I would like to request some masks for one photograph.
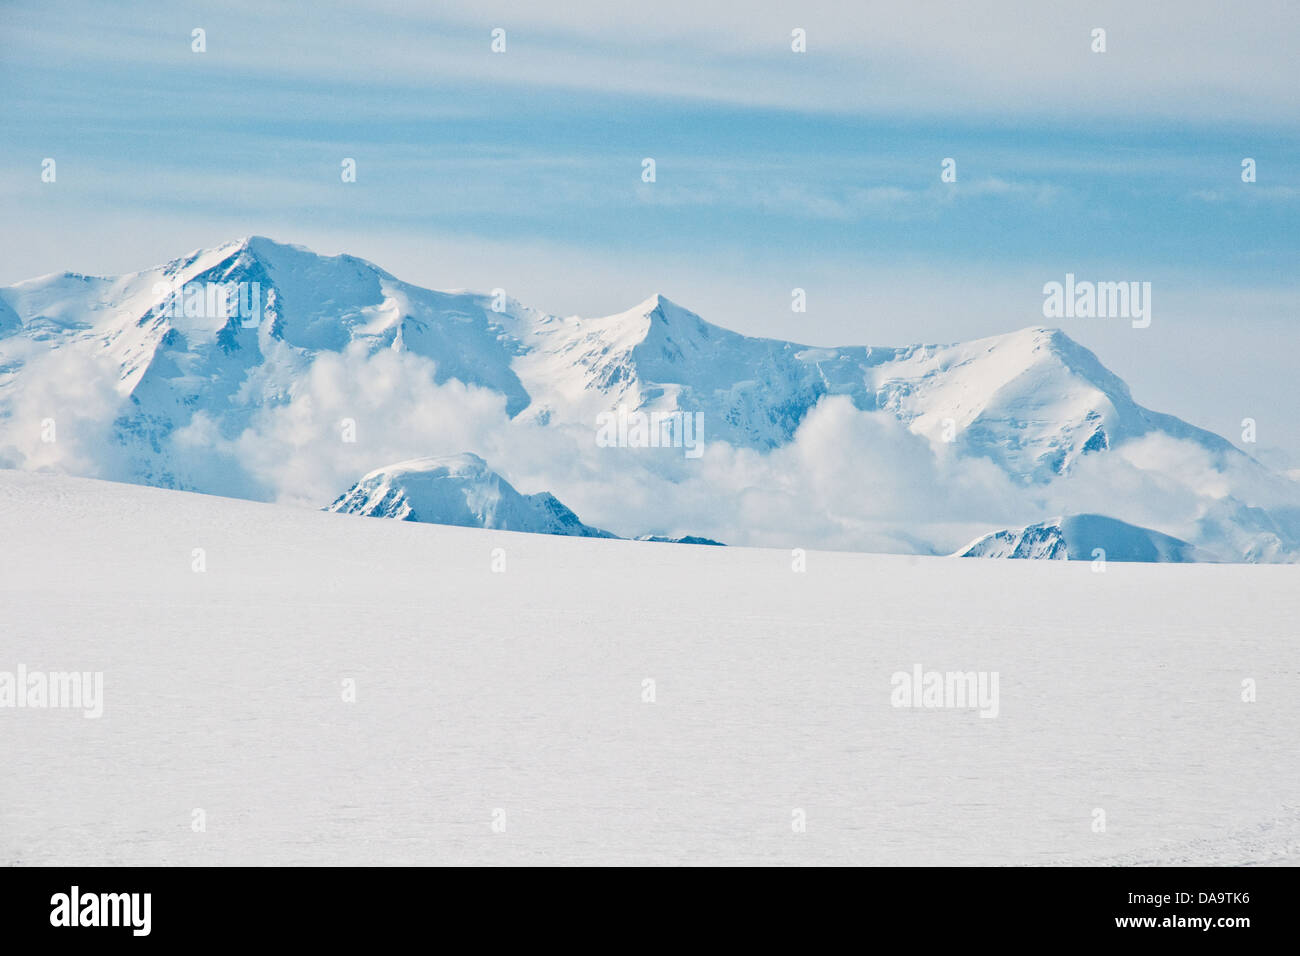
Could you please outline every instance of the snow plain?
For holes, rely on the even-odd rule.
[[[1300,856],[1300,566],[1111,564],[1100,574],[1087,562],[984,561],[809,551],[805,573],[794,573],[790,551],[672,545],[508,533],[371,519],[82,479],[0,470],[0,667],[104,671],[104,717],[95,721],[69,710],[0,709],[0,864],[816,864],[1293,864]],[[1000,715],[891,707],[891,675],[919,663],[928,669],[998,671]],[[1257,681],[1258,701],[1241,701],[1245,678]],[[505,549],[505,572],[492,571],[494,548]],[[1093,832],[1094,809],[1106,811],[1106,832]],[[343,680],[355,680],[356,702],[343,702]],[[793,832],[793,810],[806,812],[806,832]],[[193,571],[193,549],[204,548],[206,571]],[[196,808],[205,811],[206,831],[191,829]],[[644,679],[654,680],[655,702],[643,702]]]

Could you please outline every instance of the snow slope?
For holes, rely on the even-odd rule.
[[[611,533],[584,525],[574,513],[548,492],[522,495],[475,454],[467,453],[460,455],[417,459],[390,465],[367,474],[326,509],[330,512],[477,528],[586,537],[614,537]]]
[[[788,551],[741,548],[660,548],[626,542],[379,521],[129,485],[0,470],[0,666],[103,671],[104,717],[87,721],[78,712],[1,709],[0,862],[11,864],[737,863],[982,864],[1019,863],[1278,864],[1300,859],[1300,643],[1300,567],[1110,563],[1103,574],[1071,561],[972,561],[809,551],[799,574]],[[891,674],[921,667],[999,672],[1000,713],[892,708]],[[505,572],[492,572],[492,549],[505,549]],[[1256,702],[1242,702],[1245,679],[1257,683]],[[794,810],[804,810],[807,832],[793,831]],[[345,680],[355,681],[355,702],[343,701]]]
[[[1083,514],[1053,518],[1021,529],[995,532],[983,536],[958,552],[961,557],[1067,560],[1095,560],[1098,548],[1106,561],[1149,562],[1185,562],[1208,559],[1186,541],[1100,515]]]

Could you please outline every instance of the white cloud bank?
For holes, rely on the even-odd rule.
[[[1155,434],[1080,460],[1070,475],[1042,485],[1024,486],[987,459],[964,456],[959,445],[936,444],[912,432],[889,413],[858,411],[846,396],[826,397],[808,414],[790,443],[767,453],[707,440],[701,458],[688,460],[679,449],[597,447],[595,423],[538,425],[525,415],[511,421],[500,394],[450,380],[437,385],[435,363],[411,353],[353,345],[341,353],[320,353],[287,402],[255,410],[243,432],[224,438],[214,420],[199,412],[188,425],[158,439],[175,474],[197,490],[320,509],[368,471],[414,457],[476,452],[523,493],[551,491],[588,523],[627,536],[647,533],[704,535],[735,545],[948,554],[981,534],[1062,514],[1093,512],[1163,531],[1235,559],[1253,545],[1268,551],[1271,533],[1300,538],[1300,485],[1268,473],[1243,456],[1221,456],[1193,443]],[[104,384],[104,377],[70,351],[39,357],[0,448],[0,466],[120,479],[131,474],[127,451],[114,437],[115,421],[130,405]],[[57,418],[58,441],[44,442],[38,425],[47,417]]]

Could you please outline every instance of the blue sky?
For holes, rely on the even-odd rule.
[[[658,290],[720,325],[819,344],[939,342],[1043,324],[1041,286],[1072,271],[1083,278],[1153,282],[1153,326],[1136,331],[1120,320],[1057,321],[1132,384],[1137,400],[1238,438],[1241,417],[1259,419],[1261,454],[1300,454],[1294,367],[1300,348],[1300,72],[1294,56],[1300,21],[1295,5],[1126,4],[920,4],[905,10],[883,4],[666,2],[618,11],[582,0],[551,11],[518,3],[434,4],[415,14],[396,3],[321,3],[298,13],[281,4],[14,3],[0,8],[0,208],[5,210],[0,283],[62,269],[105,274],[133,270],[250,232],[372,259],[403,278],[434,287],[505,288],[521,300],[560,314],[618,312]],[[790,289],[807,289],[809,312],[790,313]],[[940,183],[940,160],[956,159],[958,182]],[[357,159],[357,183],[339,181],[342,158]],[[808,53],[790,51],[792,28],[807,29]],[[57,159],[57,183],[40,182],[42,158]],[[1258,182],[1241,183],[1241,159],[1257,160]],[[207,30],[207,53],[190,52],[192,28]],[[1107,29],[1107,53],[1090,51],[1092,28]],[[490,52],[492,28],[506,29],[506,53]],[[641,183],[642,158],[656,159],[657,182]]]

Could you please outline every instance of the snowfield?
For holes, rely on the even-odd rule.
[[[74,710],[0,708],[0,864],[774,864],[1266,864],[1295,862],[1300,848],[1300,640],[1300,566],[1111,564],[1100,574],[1088,562],[984,561],[808,551],[803,574],[789,550],[670,546],[384,521],[83,479],[0,470],[0,669],[103,671],[103,716],[95,721]],[[998,672],[999,712],[891,707],[892,674],[924,670]],[[1246,679],[1256,681],[1257,701],[1242,702]]]

